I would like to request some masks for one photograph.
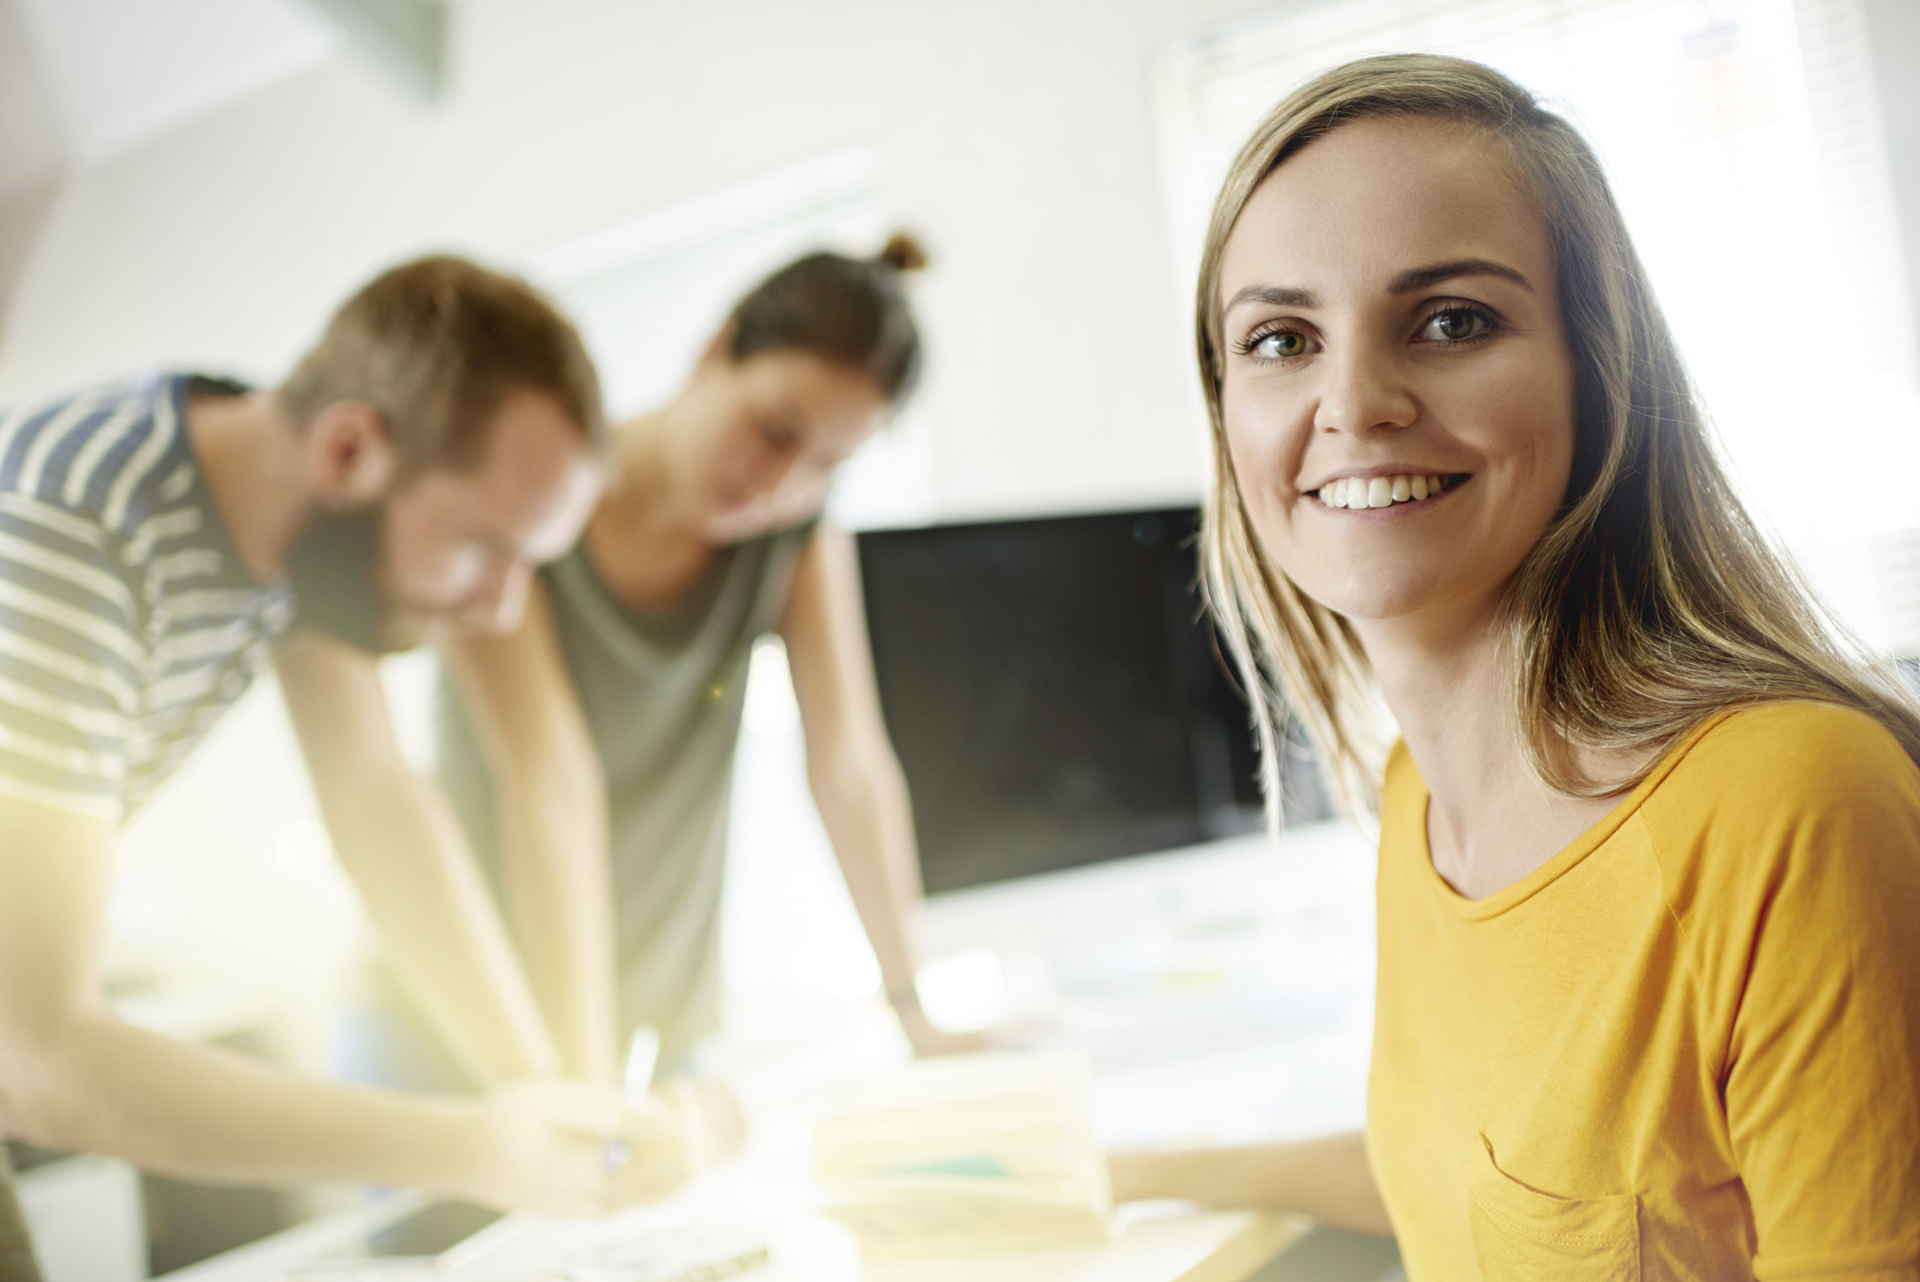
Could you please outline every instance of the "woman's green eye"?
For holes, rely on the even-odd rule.
[[[1457,342],[1477,337],[1484,330],[1485,320],[1479,313],[1464,310],[1441,312],[1428,320],[1427,328],[1431,336],[1442,341]]]
[[[1306,341],[1303,335],[1288,330],[1263,336],[1256,345],[1257,353],[1266,359],[1279,359],[1302,355],[1305,351]]]

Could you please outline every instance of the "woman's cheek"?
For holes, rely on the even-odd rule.
[[[1262,541],[1271,544],[1279,514],[1279,494],[1283,487],[1285,449],[1275,433],[1261,429],[1256,419],[1246,415],[1227,415],[1225,435],[1228,453],[1242,501]]]
[[[722,506],[731,506],[750,500],[759,488],[756,482],[762,448],[754,433],[730,433],[717,439],[717,447],[707,460],[706,473],[709,489]]]
[[[832,471],[823,474],[814,474],[781,487],[774,499],[775,517],[777,525],[795,524],[813,517],[823,509],[831,489]]]

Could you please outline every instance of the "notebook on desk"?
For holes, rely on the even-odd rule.
[[[864,1259],[879,1261],[1047,1250],[1104,1243],[1111,1204],[1103,1152],[1094,1140],[1087,1098],[1088,1070],[1084,1057],[1060,1053],[1043,1055],[989,1054],[923,1062],[886,1076],[842,1083],[815,1129],[815,1175],[829,1196],[826,1210],[858,1237]]]

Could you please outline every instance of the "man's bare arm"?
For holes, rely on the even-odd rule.
[[[398,743],[374,657],[309,630],[282,643],[275,655],[283,693],[300,739],[338,857],[357,886],[387,954],[444,1039],[478,1080],[489,1084],[552,1075],[559,1069],[557,1055],[519,962],[456,818],[437,786],[408,767]]]
[[[604,772],[561,653],[542,585],[535,579],[522,625],[513,634],[467,636],[449,647],[448,657],[491,777],[509,918],[531,981],[568,1074],[611,1083],[616,1075],[615,941]]]
[[[100,1152],[185,1178],[231,1183],[361,1180],[420,1188],[497,1205],[584,1214],[665,1191],[684,1171],[673,1122],[625,1110],[614,1093],[572,1083],[528,1083],[479,1099],[415,1097],[307,1080],[231,1053],[170,1040],[119,1021],[100,998],[98,971],[113,831],[111,824],[0,795],[0,1131],[51,1147]],[[613,1180],[601,1168],[604,1136],[625,1132],[642,1160]]]

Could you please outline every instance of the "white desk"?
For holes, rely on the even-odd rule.
[[[1026,888],[992,888],[952,900],[930,934],[949,946],[987,944],[1018,968],[1025,940],[1049,941],[1047,1018],[1055,1038],[1092,1051],[1095,1130],[1104,1143],[1232,1142],[1342,1130],[1359,1124],[1371,1015],[1371,863],[1363,839],[1331,825],[1289,832],[1277,853],[1250,841],[1191,858],[1150,859],[1039,878]],[[643,1226],[651,1216],[751,1211],[772,1225],[773,1265],[745,1282],[1241,1282],[1305,1232],[1308,1224],[1292,1217],[1122,1208],[1116,1239],[1103,1248],[862,1267],[848,1235],[807,1212],[808,1108],[832,1077],[898,1063],[905,1049],[878,1002],[799,1010],[759,1022],[726,1063],[756,1116],[755,1160],[721,1170],[661,1209],[615,1218],[613,1231]],[[265,1282],[287,1265],[324,1257],[419,1203],[402,1198],[316,1222],[170,1276],[167,1282]],[[602,1230],[519,1217],[514,1241],[448,1276],[462,1282],[526,1282]]]
[[[1241,1282],[1306,1232],[1310,1224],[1297,1218],[1245,1212],[1188,1212],[1137,1217],[1122,1223],[1114,1241],[1105,1246],[1012,1256],[983,1256],[862,1267],[852,1238],[828,1220],[802,1213],[773,1216],[767,1223],[771,1260],[765,1268],[740,1276],[742,1282],[975,1282],[989,1273],[995,1282]],[[344,1211],[167,1276],[166,1282],[270,1282],[284,1269],[322,1259],[352,1245],[369,1232],[401,1218],[422,1203],[411,1194]],[[441,1274],[451,1282],[530,1282],[547,1275],[555,1262],[600,1240],[669,1222],[681,1209],[669,1206],[621,1216],[596,1224],[514,1216],[486,1232],[501,1234],[501,1243],[475,1260]]]
[[[1245,1212],[1211,1212],[1175,1205],[1129,1206],[1116,1214],[1113,1240],[1104,1246],[1037,1253],[863,1265],[851,1234],[816,1211],[818,1193],[808,1180],[812,1107],[819,1097],[818,1084],[796,1083],[797,1069],[781,1099],[763,1100],[754,1111],[753,1142],[747,1155],[713,1171],[662,1206],[633,1210],[597,1223],[517,1215],[483,1232],[499,1244],[441,1275],[453,1282],[536,1282],[566,1258],[606,1241],[629,1240],[688,1219],[746,1222],[768,1238],[771,1260],[767,1268],[740,1276],[744,1282],[971,1282],[988,1276],[995,1282],[1242,1282],[1310,1228],[1304,1219]],[[424,1202],[417,1195],[401,1194],[346,1210],[173,1274],[165,1282],[271,1282],[283,1269],[345,1253],[369,1233],[400,1219]],[[1177,1066],[1145,1095],[1149,1099],[1170,1087],[1184,1086],[1183,1094],[1208,1095],[1209,1068],[1196,1064],[1197,1080],[1177,1084]],[[857,1047],[859,1034],[839,1033],[834,1039]],[[1146,1083],[1134,1082],[1124,1093],[1138,1099]]]
[[[805,1090],[756,1116],[749,1152],[709,1173],[662,1205],[631,1210],[595,1223],[520,1214],[499,1222],[472,1240],[482,1251],[452,1253],[454,1266],[438,1275],[454,1282],[537,1282],[567,1259],[606,1243],[635,1241],[690,1221],[743,1224],[768,1241],[769,1266],[740,1276],[742,1282],[964,1282],[990,1277],[996,1282],[1241,1282],[1309,1229],[1304,1219],[1255,1213],[1202,1211],[1175,1203],[1122,1207],[1113,1220],[1114,1238],[1104,1246],[1035,1253],[864,1265],[852,1234],[817,1211],[820,1195],[809,1179],[812,1108],[794,1101],[817,1098],[815,1091]],[[283,1269],[350,1253],[368,1234],[404,1218],[428,1200],[407,1192],[364,1203],[172,1274],[164,1282],[271,1282]]]

